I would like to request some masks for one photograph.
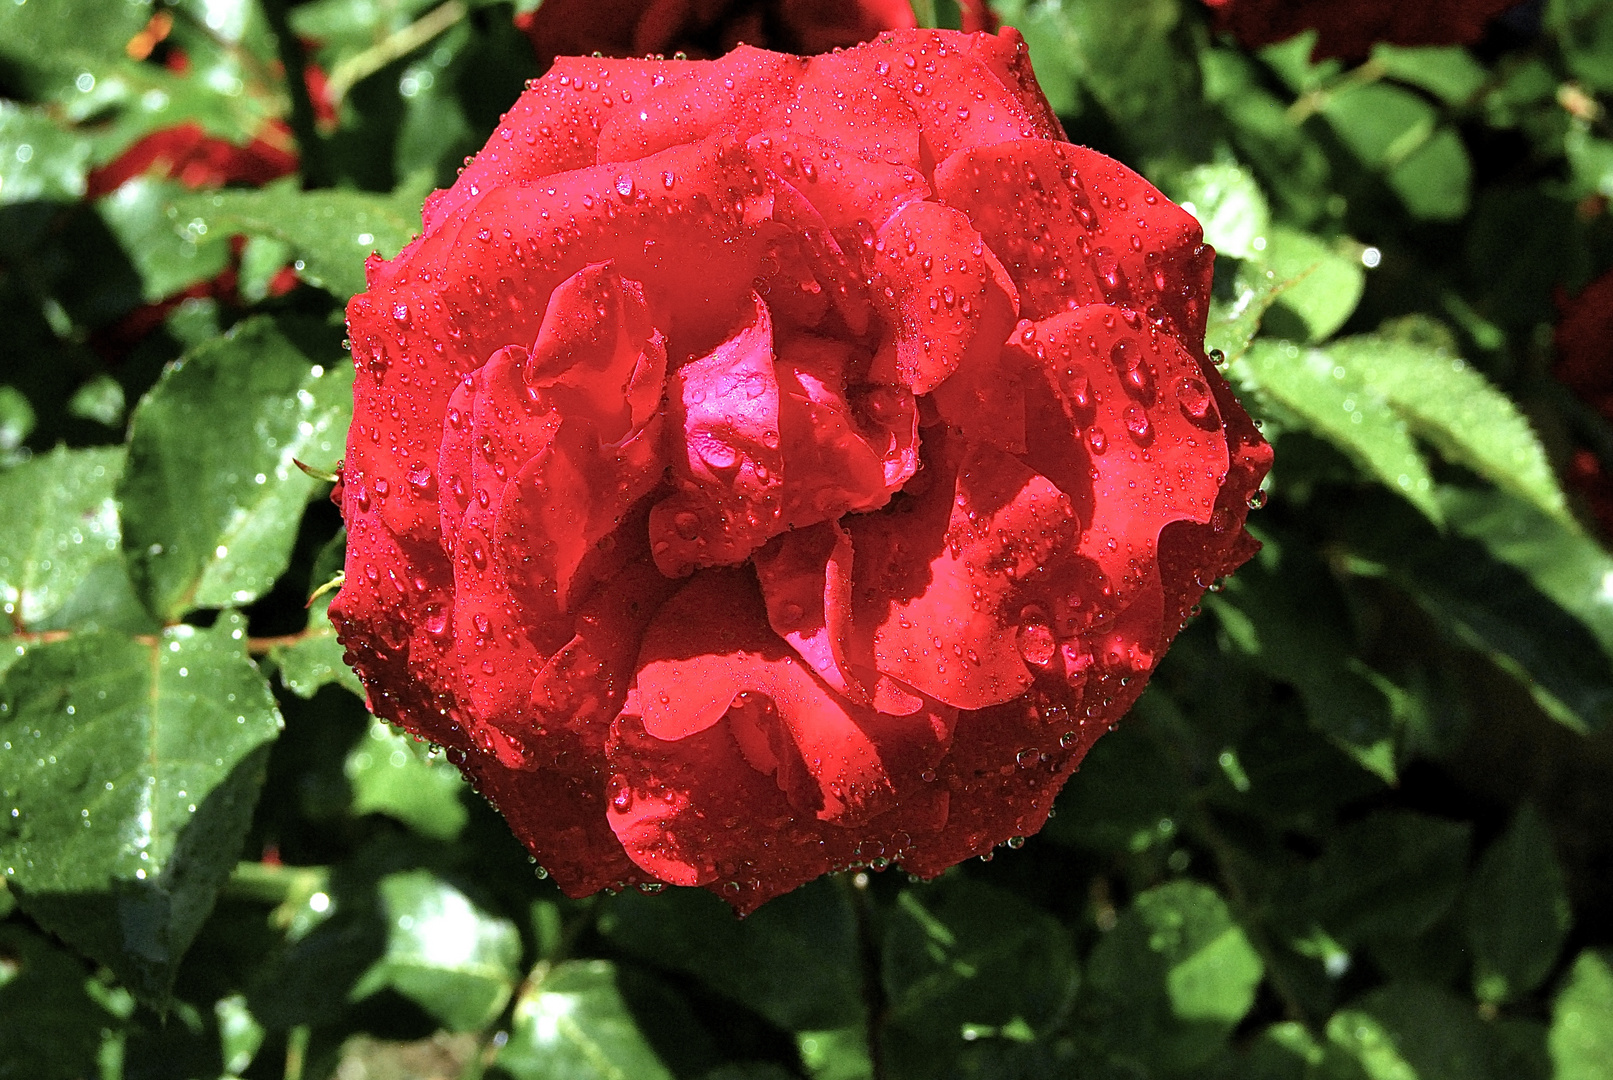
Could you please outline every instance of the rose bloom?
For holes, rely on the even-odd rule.
[[[1491,19],[1517,5],[1518,0],[1421,0],[1409,3],[1402,0],[1204,0],[1216,13],[1218,27],[1231,32],[1244,47],[1255,48],[1281,41],[1313,28],[1319,33],[1313,54],[1314,58],[1337,57],[1352,60],[1364,59],[1378,41],[1401,46],[1468,45],[1481,39]]]
[[[516,25],[528,35],[542,64],[548,66],[557,56],[601,54],[613,57],[637,57],[683,53],[699,59],[723,54],[742,43],[797,53],[820,53],[864,43],[883,31],[913,28],[916,24],[910,0],[546,0],[538,9],[516,16]],[[960,5],[965,31],[995,30],[998,25],[985,0],[964,0]]]
[[[710,887],[743,911],[831,869],[896,862],[924,877],[1037,829],[1089,746],[1127,710],[1206,587],[1254,553],[1242,523],[1271,453],[1202,351],[1213,257],[1194,219],[1121,164],[1068,142],[1035,83],[1022,38],[1010,28],[999,35],[907,30],[846,51],[807,59],[742,46],[718,61],[562,59],[527,91],[453,188],[426,201],[423,233],[389,263],[374,257],[347,314],[359,379],[339,498],[349,527],[345,581],[330,612],[377,713],[445,747],[567,893],[662,883]]]

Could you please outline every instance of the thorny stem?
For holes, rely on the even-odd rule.
[[[1291,125],[1297,127],[1324,108],[1331,98],[1342,91],[1377,82],[1387,75],[1386,67],[1375,58],[1365,62],[1340,79],[1327,85],[1310,90],[1298,97],[1287,109],[1286,116]]]

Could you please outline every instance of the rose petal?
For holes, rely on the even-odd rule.
[[[966,36],[940,38],[924,30],[886,32],[867,47],[839,54],[846,84],[886,83],[895,87],[915,110],[935,161],[941,161],[963,147],[986,145],[1024,138],[1057,138],[1063,133],[1046,122],[1046,109],[1029,110],[1022,101],[1017,78],[1013,87],[1006,86],[996,73],[1001,63],[982,64],[978,58],[981,47]]]
[[[699,66],[677,66],[656,86],[636,95],[632,108],[618,111],[599,133],[597,155],[598,162],[634,162],[669,148],[695,142],[726,128],[754,131],[760,117],[789,97],[808,62],[799,57],[741,46],[721,58]]]
[[[911,757],[915,738],[922,757],[943,735],[927,718],[885,716],[855,705],[830,690],[771,629],[761,596],[749,574],[737,571],[703,571],[662,607],[645,633],[637,679],[638,700],[645,734],[672,743],[702,732],[726,717],[741,695],[759,695],[769,700],[763,707],[740,701],[741,723],[780,724],[801,764],[799,769],[783,769],[776,750],[772,762],[780,786],[798,811],[814,812],[822,820],[851,824],[876,814],[894,803],[894,786],[883,760],[888,753]]]
[[[940,443],[928,464],[929,488],[885,514],[852,519],[849,524],[855,550],[853,656],[872,656],[872,666],[933,698],[963,709],[983,708],[1017,697],[1031,681],[1018,651],[1013,626],[1017,613],[1002,610],[1019,579],[1045,560],[1053,549],[1072,545],[1077,524],[1067,498],[1050,483],[1010,457],[987,446],[965,444],[961,438],[931,436],[930,445]]]
[[[812,125],[812,134],[789,129],[769,129],[748,139],[747,148],[760,161],[803,194],[819,212],[829,229],[877,229],[901,206],[927,198],[931,192],[925,177],[912,167],[873,160],[855,150],[844,149],[830,140],[821,124]]]
[[[1214,406],[1202,381],[1203,369],[1174,338],[1161,334],[1131,313],[1112,308],[1088,307],[1017,327],[1010,345],[1053,392],[1066,414],[1059,431],[1080,435],[1049,433],[1046,453],[1067,462],[1087,459],[1087,475],[1071,467],[1075,500],[1091,499],[1078,551],[1102,570],[1101,595],[1081,597],[1082,623],[1125,604],[1142,584],[1141,572],[1154,565],[1160,532],[1173,521],[1209,522],[1227,472],[1227,443],[1218,420],[1205,422]]]
[[[964,149],[938,166],[933,184],[943,203],[963,208],[987,245],[1000,258],[1019,290],[1022,315],[1035,320],[1065,310],[1098,303],[1127,306],[1152,318],[1168,318],[1183,340],[1202,342],[1208,309],[1209,272],[1213,253],[1203,245],[1199,223],[1125,166],[1093,151],[1060,142],[1021,140]]]
[[[1018,296],[1006,273],[961,211],[928,201],[904,204],[879,230],[875,263],[894,312],[896,350],[893,376],[876,367],[873,376],[877,381],[900,382],[917,395],[927,394],[964,364],[989,363],[991,355],[1002,346],[1018,315]]]
[[[851,673],[846,653],[850,622],[852,549],[850,538],[837,521],[830,521],[809,528],[790,531],[757,552],[753,561],[765,601],[769,624],[829,686],[852,702],[870,705],[872,698]],[[905,709],[900,713],[905,716],[915,710]]]
[[[589,265],[561,284],[552,295],[526,370],[527,383],[562,415],[588,418],[604,441],[615,442],[646,422],[660,401],[666,362],[664,338],[651,323],[641,283],[621,278],[610,263]]]
[[[676,591],[677,584],[659,573],[649,556],[645,510],[632,515],[613,535],[617,540],[602,556],[598,586],[576,608],[573,638],[550,657],[532,684],[532,701],[548,729],[563,728],[576,733],[591,754],[601,752],[611,721],[620,708],[634,673],[644,629],[666,599]]]
[[[883,507],[917,467],[916,453],[910,451],[915,438],[916,414],[910,394],[896,387],[874,399],[872,389],[860,398],[863,405],[877,401],[880,411],[867,407],[856,411],[842,392],[851,359],[846,345],[824,338],[799,334],[785,342],[775,366],[780,389],[780,433],[785,466],[780,516],[785,527],[803,528],[848,512],[865,512]]]
[[[557,58],[541,78],[533,81],[504,117],[487,146],[464,168],[452,188],[428,199],[423,224],[429,233],[461,207],[498,187],[527,183],[561,172],[593,166],[598,159],[598,132],[646,98],[676,65],[654,60],[603,59],[579,55],[568,55]]]
[[[651,516],[652,549],[658,566],[669,576],[681,576],[693,568],[739,562],[778,531],[783,462],[779,431],[779,389],[774,369],[771,319],[766,305],[753,293],[752,317],[737,333],[706,356],[687,362],[672,375],[668,422],[682,432],[682,447],[673,453],[672,472],[678,491],[656,506]]]

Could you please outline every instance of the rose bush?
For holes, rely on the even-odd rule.
[[[743,911],[835,867],[896,862],[925,877],[1037,828],[1089,745],[1125,713],[1203,590],[1254,552],[1242,522],[1271,453],[1202,350],[1213,256],[1194,219],[1121,164],[1068,142],[1037,87],[1017,31],[998,35],[906,30],[845,52],[807,59],[743,47],[711,62],[563,58],[527,91],[455,185],[426,200],[423,233],[389,263],[375,257],[347,315],[359,380],[339,499],[349,528],[345,580],[330,612],[376,712],[445,747],[568,893],[657,882],[711,887]]]
[[[1481,39],[1491,19],[1517,5],[1516,0],[1432,0],[1422,3],[1399,3],[1387,0],[1205,0],[1216,13],[1218,26],[1233,33],[1245,47],[1254,48],[1281,41],[1313,28],[1318,34],[1313,56],[1363,60],[1377,41],[1404,46],[1470,44]]]

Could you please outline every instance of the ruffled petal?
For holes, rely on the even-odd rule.
[[[652,549],[658,566],[669,576],[682,576],[697,567],[738,563],[778,531],[784,461],[780,450],[779,387],[774,368],[771,318],[765,304],[752,293],[752,316],[734,335],[707,355],[686,363],[674,373],[669,391],[669,423],[683,445],[673,453],[672,470],[678,492],[661,501],[651,514]]]
[[[851,615],[852,549],[850,537],[836,520],[789,532],[756,553],[753,561],[765,601],[769,624],[830,687],[850,701],[869,705],[873,699],[851,671],[847,651]]]
[[[1212,251],[1202,244],[1202,229],[1193,217],[1171,203],[1134,171],[1096,152],[1062,142],[1019,140],[965,149],[942,162],[935,172],[935,189],[945,203],[963,208],[1019,289],[1022,315],[1033,320],[1094,303],[1125,306],[1169,326],[1184,340],[1202,342],[1207,318]]]
[[[904,204],[880,229],[875,247],[876,288],[882,286],[895,324],[894,371],[887,371],[877,363],[872,375],[877,381],[903,383],[916,395],[928,394],[963,365],[984,364],[1003,345],[1019,314],[1018,294],[999,261],[988,249],[963,212],[928,201]]]
[[[925,694],[960,709],[979,709],[1021,695],[1032,681],[1017,648],[1014,627],[1018,612],[1004,610],[1017,581],[1034,571],[1054,550],[1073,545],[1078,524],[1063,493],[1007,454],[936,432],[927,445],[940,444],[933,458],[927,456],[928,489],[885,514],[854,519],[849,523],[856,557],[853,592],[853,655],[872,656],[872,667]]]
[[[1068,462],[1086,458],[1086,475],[1072,468],[1072,497],[1085,504],[1079,554],[1101,569],[1102,576],[1072,608],[1086,613],[1078,618],[1082,626],[1127,603],[1155,562],[1160,531],[1175,521],[1208,523],[1228,472],[1227,439],[1201,367],[1174,338],[1161,334],[1129,312],[1106,307],[1089,307],[1018,327],[1011,344],[1061,403],[1063,420],[1050,425],[1051,454]]]

